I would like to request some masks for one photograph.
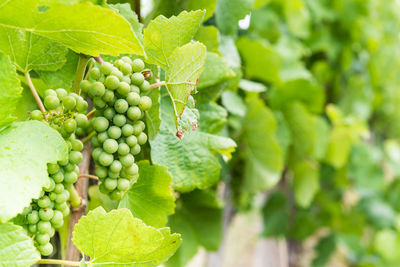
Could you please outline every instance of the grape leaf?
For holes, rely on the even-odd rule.
[[[253,0],[219,0],[217,3],[215,13],[216,19],[216,23],[220,31],[224,34],[232,35],[235,34],[238,27],[238,21],[243,18],[247,14],[249,14],[253,6]]]
[[[267,91],[267,87],[264,84],[255,82],[250,80],[242,79],[241,79],[239,83],[239,88],[245,91],[250,92],[263,92]]]
[[[172,231],[180,232],[184,241],[182,245],[166,264],[166,266],[186,266],[189,261],[195,254],[199,247],[201,246],[209,250],[217,250],[220,245],[222,237],[222,209],[221,205],[216,198],[215,193],[208,191],[203,191],[197,190],[187,194],[183,194],[180,199],[176,214],[170,217],[169,225]]]
[[[262,210],[263,220],[263,230],[262,234],[264,237],[268,237],[272,236],[279,237],[287,235],[290,210],[290,206],[287,198],[284,194],[279,191],[277,191],[270,194]]]
[[[258,79],[264,82],[275,82],[275,83],[280,81],[279,73],[281,66],[281,58],[279,53],[271,46],[266,44],[261,41],[257,41],[251,40],[246,37],[241,37],[237,42],[237,46],[240,53],[244,62],[244,66],[245,76],[251,79]]]
[[[207,56],[206,58],[204,70],[200,76],[198,85],[197,86],[198,89],[215,85],[232,78],[236,76],[235,72],[230,68],[228,62],[222,57],[215,53],[211,52],[207,52]]]
[[[42,189],[49,181],[47,170],[47,163],[52,162],[54,163],[67,157],[67,145],[59,133],[55,130],[41,122],[35,121],[28,121],[24,122],[15,122],[1,132],[0,134],[0,221],[4,222],[14,217],[30,204],[32,198],[38,198]]]
[[[181,12],[178,16],[173,16],[168,19],[161,15],[154,19],[149,24],[144,30],[144,44],[148,57],[147,62],[158,65],[166,70],[170,68],[170,60],[175,58],[170,58],[175,49],[191,41],[203,19],[205,11],[201,10],[188,12],[186,11]]]
[[[146,114],[146,124],[148,131],[148,135],[150,140],[153,140],[156,136],[159,131],[161,123],[160,114],[160,89],[156,88],[155,88],[153,89],[152,89],[148,96],[151,98],[153,104],[152,105],[150,109]]]
[[[99,187],[98,185],[94,185],[89,187],[88,193],[90,198],[88,204],[88,210],[93,210],[98,207],[100,206],[106,210],[108,212],[114,209],[117,209],[120,201],[112,200],[108,197],[109,196],[104,194],[99,191]]]
[[[26,234],[22,227],[9,223],[0,224],[0,266],[15,267],[23,267],[30,266],[40,259],[40,254],[36,249],[31,238],[28,236]]]
[[[220,54],[219,49],[219,33],[217,28],[213,26],[201,26],[194,37],[194,39],[206,45],[208,53],[209,52],[213,52],[219,54]]]
[[[124,208],[110,211],[108,214],[101,206],[91,211],[87,215],[81,218],[74,228],[73,236],[72,240],[79,250],[90,257],[90,263],[105,264],[108,266],[119,266],[123,265],[136,266],[156,266],[167,260],[175,251],[179,247],[181,240],[179,234],[171,234],[169,228],[164,228],[158,229],[145,225],[140,219],[134,218],[129,210]]]
[[[243,117],[245,116],[246,112],[246,106],[241,97],[236,93],[232,91],[224,91],[221,97],[222,103],[227,110],[231,113],[238,116]]]
[[[294,194],[296,203],[301,207],[306,208],[310,205],[316,193],[320,190],[319,179],[319,167],[316,162],[308,161],[295,162],[297,163],[293,166],[294,178],[294,184],[293,182],[294,190]]]
[[[17,76],[15,67],[11,63],[8,57],[0,51],[0,106],[0,129],[15,119],[11,114],[13,113],[21,96],[23,88],[21,87],[20,82]]]
[[[10,1],[4,0],[0,2],[0,31],[8,31],[12,39],[16,38],[15,34],[20,33],[32,35],[32,41],[38,38],[33,36],[42,36],[65,45],[76,52],[94,56],[98,56],[102,53],[104,54],[117,55],[121,53],[144,54],[143,48],[138,38],[132,30],[128,22],[115,11],[87,2],[79,2],[69,3],[52,0],[16,0]],[[39,48],[44,48],[43,43]]]
[[[169,58],[169,66],[167,70],[167,82],[166,86],[173,103],[173,107],[176,125],[178,125],[178,121],[179,121],[187,103],[189,96],[196,86],[198,79],[204,68],[206,59],[206,47],[202,44],[198,42],[186,44],[181,47],[176,48]]]
[[[209,133],[213,134],[217,134],[221,132],[225,126],[227,122],[227,110],[222,107],[212,102],[199,102],[195,104],[201,115],[201,122],[198,128],[200,131]]]
[[[150,140],[151,150],[151,158],[153,163],[164,166],[167,166],[169,171],[173,178],[173,188],[181,192],[187,192],[198,188],[202,189],[207,188],[215,184],[219,179],[220,166],[215,153],[228,154],[237,146],[232,139],[207,133],[199,130],[189,133],[181,140],[175,136],[175,130],[174,119],[172,115],[172,105],[168,96],[161,99],[161,124],[160,131],[154,140]]]
[[[2,25],[0,28],[0,49],[7,53],[19,71],[24,72],[34,69],[39,70],[54,71],[60,68],[66,61],[65,56],[68,50],[65,46],[41,36],[36,35],[30,32],[12,28],[7,28]],[[0,7],[0,13],[2,12]]]
[[[113,8],[119,11],[120,15],[124,17],[129,23],[130,24],[133,31],[136,39],[138,39],[142,47],[143,45],[143,34],[142,32],[143,28],[143,24],[139,23],[139,20],[137,14],[133,12],[131,8],[129,3],[122,4],[117,4],[113,5],[109,5]]]
[[[247,192],[254,193],[264,190],[273,186],[279,181],[281,172],[283,168],[283,154],[275,135],[277,125],[273,113],[266,107],[261,99],[255,97],[250,100],[247,106],[247,113],[244,120],[244,132],[243,139],[246,145],[245,150],[246,155],[245,176],[244,187]]]
[[[310,22],[310,15],[305,1],[301,0],[293,0],[289,1],[284,1],[284,12],[288,27],[289,31],[294,35],[301,38],[306,38],[309,36],[311,23]]]
[[[124,196],[120,202],[119,208],[128,208],[136,218],[143,220],[148,225],[155,227],[163,227],[167,222],[167,216],[174,213],[175,204],[175,200],[171,186],[172,178],[168,172],[166,167],[154,165],[150,165],[148,161],[141,161],[138,163],[139,171],[139,177],[137,181]]]
[[[37,109],[37,104],[29,88],[24,84],[23,85],[23,89],[22,94],[18,101],[16,105],[16,108],[12,114],[13,118],[14,116],[17,121],[23,121],[28,119],[29,117],[29,112],[35,109]]]

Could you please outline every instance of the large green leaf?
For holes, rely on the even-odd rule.
[[[261,41],[257,41],[251,40],[246,37],[242,37],[237,41],[237,46],[244,62],[245,76],[252,79],[257,79],[266,82],[279,82],[280,78],[279,73],[281,66],[281,58],[278,52],[271,46],[266,44]]]
[[[96,56],[102,54],[118,55],[121,53],[144,54],[142,45],[127,21],[113,10],[86,2],[73,1],[71,2],[52,0],[2,0],[0,3],[0,30],[14,41],[19,33],[27,40],[36,40],[40,39],[40,45],[36,48],[42,50],[44,56],[48,55],[48,51],[43,50],[46,47],[51,48],[47,41],[39,37],[45,37],[60,43],[70,48],[76,52]],[[36,49],[34,45],[27,46]],[[19,53],[18,49],[13,53]],[[32,36],[27,38],[28,34]]]
[[[166,266],[171,267],[185,266],[195,254],[200,245],[208,250],[218,250],[222,237],[222,210],[221,205],[216,198],[214,193],[207,191],[202,191],[196,190],[189,194],[183,194],[179,202],[179,207],[174,215],[170,217],[169,224],[172,231],[176,231],[182,234],[182,238],[184,241],[176,253],[166,264]]]
[[[112,266],[157,266],[165,261],[174,253],[181,243],[180,234],[171,234],[169,228],[164,228],[158,229],[145,225],[140,219],[134,218],[128,209],[119,209],[106,213],[103,208],[99,207],[94,210],[90,211],[87,216],[82,217],[75,226],[72,240],[79,250],[90,257],[90,262]]]
[[[201,26],[194,37],[194,39],[202,43],[207,46],[207,51],[210,52],[219,53],[219,34],[218,29],[214,26]]]
[[[138,163],[139,171],[139,177],[137,181],[125,195],[121,201],[120,200],[119,208],[128,208],[136,218],[143,220],[148,225],[155,227],[163,227],[167,222],[167,217],[174,213],[175,204],[175,200],[171,186],[172,178],[168,172],[166,167],[154,165],[150,165],[149,161],[141,161]]]
[[[19,71],[26,72],[32,69],[50,71],[58,70],[66,61],[65,56],[68,50],[65,46],[49,39],[29,32],[18,29],[5,27],[1,24],[0,29],[0,49],[7,53]],[[0,7],[0,13],[2,12]]]
[[[149,24],[144,30],[144,44],[148,57],[147,62],[158,65],[167,70],[170,66],[170,57],[175,49],[191,41],[200,25],[203,19],[205,11],[199,10],[190,12],[184,11],[177,16],[173,16],[168,19],[161,15],[154,19]]]
[[[142,33],[143,28],[143,24],[139,23],[139,20],[137,14],[133,12],[129,3],[119,4],[120,3],[113,5],[109,5],[113,8],[119,11],[120,15],[124,17],[129,23],[134,33],[136,38],[138,39],[140,44],[144,43],[143,42],[143,31]]]
[[[277,127],[273,113],[266,107],[261,99],[255,97],[247,104],[247,113],[244,120],[244,134],[243,139],[246,145],[245,150],[246,158],[244,187],[247,192],[254,193],[264,190],[273,186],[279,181],[282,169],[283,169],[283,154],[276,137],[275,134]]]
[[[52,162],[54,163],[67,157],[67,145],[59,133],[42,122],[34,121],[28,121],[24,122],[15,122],[0,133],[0,221],[6,221],[14,217],[30,204],[32,198],[38,198],[42,189],[49,181],[47,170],[47,163]]]
[[[308,161],[302,161],[296,163],[293,167],[294,179],[293,183],[295,200],[297,204],[301,207],[306,208],[310,205],[315,195],[320,189],[319,180],[319,167],[316,162]]]
[[[173,103],[174,112],[176,124],[178,125],[178,121],[180,120],[188,100],[188,97],[195,88],[198,80],[204,68],[206,60],[206,47],[202,44],[198,42],[186,44],[181,47],[176,48],[169,58],[169,66],[167,70],[167,84],[166,86]]]
[[[208,52],[206,58],[204,70],[199,79],[198,88],[199,89],[215,85],[232,78],[236,76],[235,72],[230,68],[228,62],[224,58],[217,54],[212,52]]]
[[[26,234],[22,227],[9,223],[0,224],[0,266],[9,267],[23,267],[30,266],[40,259],[40,254],[36,249],[31,238],[28,236]]]
[[[160,112],[160,90],[159,88],[155,88],[153,89],[152,89],[148,96],[150,97],[152,101],[152,105],[150,109],[146,114],[146,124],[148,131],[148,135],[150,140],[153,140],[156,136],[159,131],[161,123]]]
[[[294,101],[298,101],[303,103],[309,111],[316,113],[322,113],[325,99],[324,89],[319,86],[315,83],[309,80],[303,79],[296,79],[283,84],[276,87],[270,92],[270,96],[269,100],[270,104],[273,109],[277,109],[284,110],[286,105],[287,105]]]
[[[11,63],[8,57],[1,52],[0,53],[0,108],[0,129],[7,124],[14,120],[12,114],[14,111],[20,98],[23,89],[20,84],[20,81],[17,76],[15,67]]]
[[[152,162],[159,165],[167,166],[169,171],[173,178],[173,189],[183,192],[187,192],[198,188],[202,189],[207,188],[215,184],[219,179],[220,167],[215,153],[228,154],[237,146],[232,139],[199,131],[189,132],[182,140],[175,136],[176,131],[174,123],[174,118],[172,114],[172,106],[169,97],[163,97],[161,100],[161,126],[160,131],[154,140],[150,140]]]
[[[238,27],[238,21],[251,11],[253,4],[253,0],[218,0],[215,13],[216,17],[216,22],[219,29],[223,34],[231,35],[235,33]]]

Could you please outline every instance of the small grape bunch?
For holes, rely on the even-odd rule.
[[[111,199],[116,200],[121,198],[138,176],[138,167],[135,163],[135,156],[141,152],[141,146],[147,142],[147,136],[145,132],[145,123],[143,122],[144,112],[150,109],[152,102],[149,97],[141,94],[150,91],[150,85],[141,72],[144,70],[144,62],[139,59],[132,60],[128,57],[123,57],[120,59],[116,60],[114,64],[107,62],[102,63],[99,68],[95,67],[89,72],[89,80],[82,81],[81,85],[81,89],[87,93],[93,99],[93,103],[96,110],[95,115],[91,121],[92,126],[96,133],[92,140],[93,151],[92,156],[96,164],[96,174],[102,182],[99,187],[101,192],[109,195]]]

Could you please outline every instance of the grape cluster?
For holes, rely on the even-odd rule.
[[[96,133],[92,138],[92,144],[94,148],[92,156],[96,164],[96,174],[102,182],[99,188],[101,192],[109,195],[111,199],[117,200],[121,198],[126,191],[130,188],[131,184],[138,176],[138,167],[135,163],[135,156],[141,152],[141,146],[147,142],[147,136],[144,132],[145,128],[145,123],[143,122],[144,112],[150,109],[152,102],[150,98],[141,94],[150,91],[150,85],[141,72],[143,71],[144,65],[143,61],[139,59],[132,60],[128,57],[123,57],[114,62],[114,64],[107,62],[102,63],[99,67],[92,68],[89,73],[89,80],[82,81],[81,85],[81,89],[89,95],[93,100],[93,104],[96,109],[95,115],[91,122],[91,124]]]
[[[33,200],[30,206],[24,212],[26,227],[30,235],[33,236],[35,243],[42,255],[46,256],[52,253],[53,249],[49,239],[54,235],[55,229],[60,228],[63,224],[63,218],[69,214],[70,210],[67,202],[70,197],[70,191],[73,184],[77,181],[79,173],[79,169],[77,165],[82,161],[82,155],[83,143],[75,137],[75,133],[80,129],[85,129],[90,125],[85,113],[89,104],[81,97],[74,93],[69,93],[65,90],[61,88],[56,90],[49,89],[45,93],[44,104],[48,111],[44,114],[38,110],[32,111],[30,115],[31,119],[47,122],[50,126],[60,132],[68,145],[69,153],[68,158],[53,164],[48,164],[47,170],[50,177],[49,184],[43,188],[40,198]]]

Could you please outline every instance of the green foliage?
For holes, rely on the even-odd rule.
[[[59,133],[42,122],[32,121],[14,123],[2,131],[0,135],[0,185],[0,197],[2,205],[0,207],[0,220],[4,222],[12,218],[22,211],[25,207],[29,206],[32,198],[38,198],[43,187],[49,183],[47,168],[47,163],[55,163],[59,160],[64,160],[67,156],[67,146],[63,139]],[[23,141],[28,139],[29,142]]]

